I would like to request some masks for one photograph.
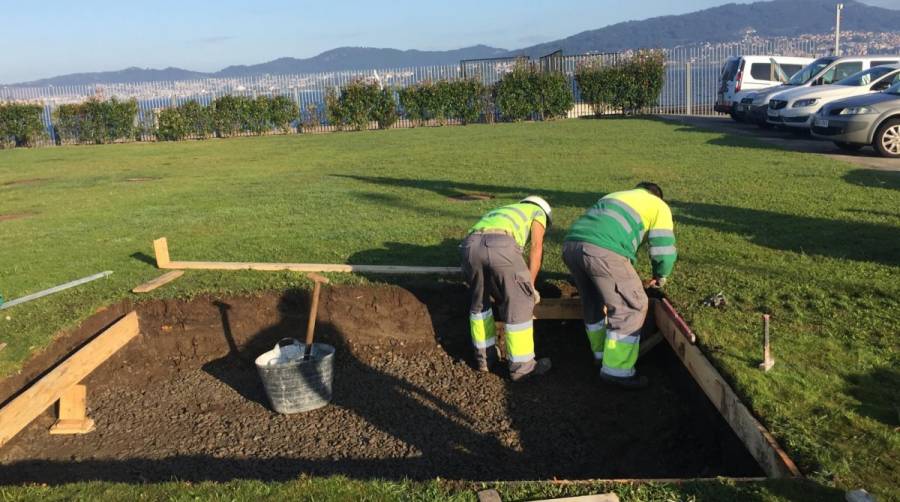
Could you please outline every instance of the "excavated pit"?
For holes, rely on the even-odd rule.
[[[29,382],[132,307],[139,313],[142,334],[87,377],[89,414],[96,422],[96,431],[85,435],[53,436],[46,433],[56,416],[51,408],[0,450],[0,484],[42,483],[51,484],[88,480],[143,482],[171,480],[291,479],[301,475],[346,475],[354,478],[496,480],[734,477],[762,476],[762,471],[664,342],[639,361],[638,369],[653,380],[651,388],[641,392],[628,392],[596,384],[589,350],[579,321],[539,321],[536,325],[537,353],[553,358],[553,372],[539,379],[514,385],[501,370],[494,374],[479,374],[470,368],[466,293],[461,286],[341,287],[323,289],[316,339],[337,346],[333,404],[308,413],[285,416],[270,411],[252,360],[283,337],[303,338],[310,302],[306,291],[290,291],[253,297],[202,298],[115,305],[99,313],[31,361],[22,373],[0,383],[0,400],[7,401]]]

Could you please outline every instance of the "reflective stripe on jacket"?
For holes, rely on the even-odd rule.
[[[671,274],[677,257],[673,221],[670,208],[664,201],[643,188],[612,193],[602,198],[573,224],[566,240],[587,242],[619,254],[635,263],[637,250],[646,236],[650,246],[649,251],[654,277],[666,277]]]
[[[517,203],[492,210],[484,216],[469,230],[469,234],[479,231],[504,231],[513,237],[518,245],[524,248],[530,236],[530,231],[534,220],[546,228],[547,218],[543,211],[536,205],[529,203]]]

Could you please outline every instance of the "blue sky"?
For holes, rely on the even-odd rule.
[[[248,0],[192,1],[154,0],[137,2],[102,0],[40,0],[0,0],[0,46],[7,48],[0,54],[0,82],[17,82],[69,73],[116,70],[131,66],[159,68],[171,66],[209,72],[233,64],[254,64],[285,56],[308,57],[337,46],[362,46],[442,50],[482,43],[510,50],[627,20],[682,13],[729,3],[725,0],[461,0],[449,1],[427,0],[342,0],[320,1]],[[900,0],[865,0],[869,4],[900,8]]]

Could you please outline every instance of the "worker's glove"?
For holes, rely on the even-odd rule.
[[[661,288],[662,288],[666,285],[667,281],[668,280],[664,277],[658,277],[660,278],[655,278],[655,283],[656,287]]]
[[[534,304],[536,305],[540,303],[541,299],[541,297],[539,293],[535,288],[533,291],[533,296]]]

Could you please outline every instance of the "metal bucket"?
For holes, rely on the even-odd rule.
[[[333,366],[335,347],[325,344],[313,343],[310,358],[304,360],[306,345],[295,339],[287,338],[278,342],[273,349],[260,355],[255,362],[269,401],[276,412],[286,414],[308,411],[320,408],[328,404],[332,397]]]

